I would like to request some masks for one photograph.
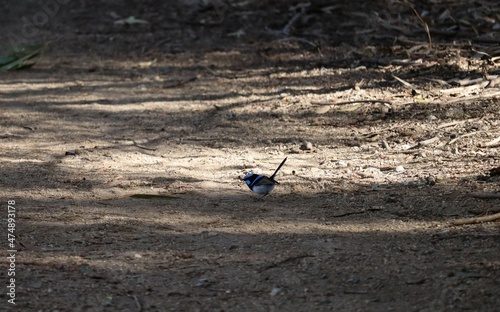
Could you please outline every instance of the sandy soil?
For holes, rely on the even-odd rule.
[[[74,1],[60,6],[30,41],[51,42],[42,59],[32,69],[3,73],[0,85],[0,190],[5,220],[8,200],[16,200],[16,305],[8,304],[4,289],[1,306],[11,311],[498,311],[500,297],[499,222],[451,226],[453,220],[499,212],[499,199],[477,199],[477,193],[498,193],[500,178],[489,171],[500,166],[499,147],[484,145],[500,136],[500,90],[494,83],[474,88],[453,84],[453,79],[476,79],[500,74],[496,63],[488,65],[460,42],[471,39],[477,50],[494,53],[500,38],[492,29],[500,11],[495,1],[477,1],[474,11],[461,1],[418,7],[418,11],[428,10],[432,27],[449,27],[450,19],[438,18],[448,7],[451,17],[490,16],[485,24],[474,23],[476,33],[462,24],[460,33],[435,35],[434,42],[445,43],[428,49],[425,32],[408,6],[375,1],[370,6],[320,0],[293,24],[288,35],[281,31],[298,11],[285,2],[249,1]],[[262,199],[240,180],[247,172],[270,174],[285,157],[289,159],[281,170],[274,193]],[[10,3],[2,15],[6,27],[1,39],[7,43],[9,33],[23,34],[23,16],[31,21],[42,8]],[[115,21],[132,15],[150,24],[119,25]],[[9,259],[2,256],[2,279],[7,281]],[[397,20],[398,14],[414,22],[410,26]],[[407,87],[393,76],[412,84]]]

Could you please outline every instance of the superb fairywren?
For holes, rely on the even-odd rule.
[[[243,179],[252,191],[264,196],[268,195],[274,188],[275,184],[279,184],[274,178],[287,159],[286,157],[278,167],[275,171],[272,176],[268,177],[262,175],[252,174],[247,174]]]

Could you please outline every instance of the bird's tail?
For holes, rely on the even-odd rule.
[[[287,156],[281,163],[270,178],[272,180],[274,180],[274,178],[282,166],[283,166],[287,159]]]

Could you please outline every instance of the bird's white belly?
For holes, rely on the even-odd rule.
[[[269,193],[273,190],[275,185],[273,184],[269,185],[260,185],[254,186],[252,190],[257,193],[261,195],[265,195]]]

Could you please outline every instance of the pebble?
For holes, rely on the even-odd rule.
[[[339,160],[336,164],[337,166],[342,167],[348,167],[349,165],[347,161],[345,161]]]
[[[273,287],[270,293],[271,296],[275,296],[281,292],[281,288],[275,287]]]
[[[313,146],[311,142],[305,141],[301,144],[300,149],[303,150],[312,150],[313,148]]]
[[[321,106],[317,108],[314,109],[316,110],[314,110],[316,114],[324,114],[329,112],[330,111],[330,107],[326,105],[325,106]]]
[[[435,177],[431,175],[429,175],[426,179],[426,183],[431,186],[435,185],[436,183],[437,182]]]

